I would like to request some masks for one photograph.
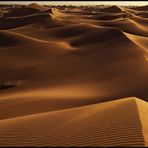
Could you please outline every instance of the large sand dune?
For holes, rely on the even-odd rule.
[[[28,146],[26,145],[35,146],[45,145],[50,146],[112,146],[144,146],[147,141],[147,133],[145,136],[143,131],[147,131],[147,123],[145,118],[148,113],[148,107],[147,102],[142,101],[136,98],[126,98],[121,100],[107,102],[105,103],[95,104],[57,111],[24,116],[7,119],[0,121],[0,145],[3,146]]]
[[[86,8],[65,6],[65,8],[55,7],[54,8],[43,6],[34,3],[29,5],[15,8],[11,7],[1,11],[0,24],[0,121],[0,146],[144,146],[148,145],[148,130],[147,126],[148,118],[148,31],[147,7],[133,7],[128,8],[116,6],[107,7],[103,8],[95,7]]]

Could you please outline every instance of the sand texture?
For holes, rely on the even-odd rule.
[[[34,3],[29,5],[16,7],[8,6],[0,6],[0,146],[148,146],[148,49],[148,6],[134,7],[121,7],[117,6],[101,7],[97,6],[91,7],[72,7],[68,6],[62,7],[58,6],[54,7],[45,6]]]

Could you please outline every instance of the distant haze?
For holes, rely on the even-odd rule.
[[[77,6],[84,5],[103,5],[101,4],[106,5],[114,5],[129,6],[135,6],[133,5],[141,6],[148,5],[148,1],[136,1],[138,2],[134,1],[90,1],[92,2],[84,1],[0,1],[0,4],[21,4],[25,5],[26,3],[26,5],[32,3],[37,3],[45,5],[79,5]]]

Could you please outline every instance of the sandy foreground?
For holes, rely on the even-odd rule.
[[[42,6],[34,3],[26,6],[0,6],[0,146],[148,146],[148,49],[148,6],[134,7],[123,7],[115,6],[103,7],[99,6],[93,7],[77,7],[63,6],[52,7]]]

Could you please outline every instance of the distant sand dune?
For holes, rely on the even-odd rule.
[[[147,5],[145,6],[134,7],[131,9],[143,11],[148,11],[148,6]]]
[[[147,20],[148,16],[148,12],[144,12],[146,11],[142,12],[137,12],[136,15],[141,16],[139,17],[146,18]]]
[[[17,8],[19,9],[15,9],[8,13],[4,14],[5,17],[20,17],[34,14],[39,12],[41,12],[35,9],[29,8]]]
[[[7,17],[5,19],[5,17],[0,20],[0,29],[7,29],[14,28],[22,26],[31,24],[37,22],[39,20],[41,20],[46,18],[50,18],[50,15],[47,13],[43,13],[41,14],[36,14],[31,16],[27,16],[15,18],[9,17],[11,18]]]
[[[122,8],[121,8],[117,6],[110,6],[112,7],[108,7],[101,10],[101,11],[111,13],[119,13],[123,11]]]
[[[48,7],[43,6],[36,3],[32,3],[28,5],[25,7],[29,8],[36,9],[34,10],[44,11],[48,10]]]

